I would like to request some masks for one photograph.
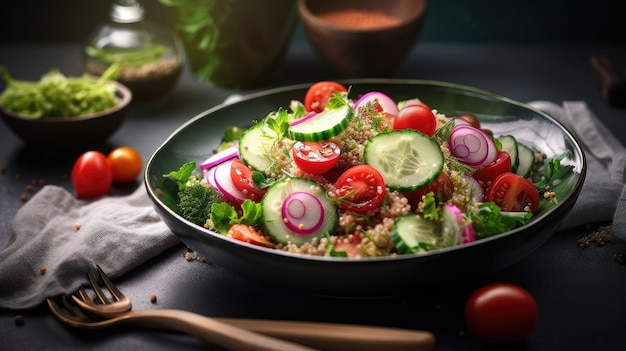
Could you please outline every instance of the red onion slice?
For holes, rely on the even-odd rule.
[[[324,209],[321,202],[315,195],[305,192],[295,192],[286,197],[282,205],[282,217],[285,224],[294,233],[303,235],[310,234],[316,231],[322,226],[324,219]]]
[[[463,124],[459,124],[453,128],[450,134],[449,144],[451,153],[466,164],[474,168],[479,169],[487,165],[495,160],[497,153],[497,149],[495,144],[492,139],[481,130],[471,126]]]
[[[231,173],[231,165],[234,160],[229,160],[220,164],[215,167],[214,177],[214,181],[216,185],[218,190],[220,190],[228,200],[235,204],[240,204],[244,202],[247,198],[243,193],[236,188],[232,180]]]
[[[378,104],[384,112],[395,115],[398,115],[399,111],[398,107],[395,101],[385,94],[377,91],[373,91],[365,94],[358,99],[354,105],[354,109],[358,109],[360,105],[363,105],[371,101],[377,100]]]
[[[301,118],[294,121],[289,125],[291,126],[296,126],[309,120],[314,117],[317,114],[314,110],[307,115]]]
[[[238,157],[238,145],[236,144],[211,156],[199,165],[201,169],[208,169],[224,162],[233,158]]]

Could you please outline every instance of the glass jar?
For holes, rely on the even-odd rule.
[[[184,51],[181,41],[174,32],[166,28],[156,26],[151,22],[145,19],[145,9],[135,0],[118,0],[112,6],[108,20],[97,28],[88,40],[84,50],[85,71],[95,76],[99,76],[114,63],[119,63],[120,67],[115,79],[126,86],[132,91],[134,100],[155,100],[163,97],[173,89],[177,82],[185,62]]]

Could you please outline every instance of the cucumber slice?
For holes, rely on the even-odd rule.
[[[518,148],[518,144],[516,140],[513,136],[509,135],[502,135],[497,138],[500,143],[502,147],[502,150],[506,152],[510,155],[512,163],[511,172],[515,173],[519,165]]]
[[[436,222],[423,218],[413,213],[399,217],[396,221],[392,230],[391,240],[395,245],[397,250],[400,254],[419,253],[435,250],[438,247],[440,227]]]
[[[348,126],[354,114],[354,110],[347,104],[336,109],[330,110],[325,110],[319,113],[305,121],[291,126],[288,131],[290,138],[300,141],[309,141],[313,142],[324,141],[336,136],[345,130]]]
[[[530,177],[535,163],[535,152],[529,147],[523,144],[518,142],[518,154],[519,162],[517,170],[515,173],[522,176],[526,178]]]
[[[382,175],[387,187],[394,190],[409,191],[426,186],[436,178],[444,167],[444,156],[440,148],[439,144],[426,135],[418,131],[407,129],[405,130],[397,130],[386,133],[381,133],[370,139],[364,150],[364,157],[365,163],[377,169]]]
[[[285,244],[291,243],[299,246],[310,241],[315,237],[322,238],[328,233],[334,232],[338,222],[338,212],[336,207],[327,195],[325,189],[318,183],[309,179],[294,177],[286,177],[272,184],[268,189],[261,202],[265,231],[277,242]],[[285,222],[283,218],[283,205],[286,200],[291,194],[301,192],[312,195],[319,201],[322,211],[318,208],[312,209],[321,215],[322,224],[313,231],[297,232],[291,229]]]
[[[271,137],[276,134],[266,125],[265,121],[260,121],[245,131],[242,135],[239,142],[239,156],[246,165],[254,170],[265,172],[269,171],[276,157],[272,157],[273,152],[272,151],[276,149],[276,139]]]

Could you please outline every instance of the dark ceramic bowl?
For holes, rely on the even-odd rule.
[[[34,118],[17,113],[0,106],[0,113],[5,124],[21,139],[28,145],[38,149],[54,151],[67,151],[78,150],[102,144],[121,126],[125,119],[128,106],[132,99],[132,93],[127,87],[117,82],[113,82],[116,86],[116,95],[119,99],[119,103],[110,109],[97,113],[73,117],[56,117]]]
[[[426,0],[373,0],[369,1],[357,0],[298,0],[299,16],[308,39],[317,54],[333,67],[345,78],[370,77],[380,77],[388,75],[394,68],[404,60],[422,32],[426,15]]]
[[[191,223],[182,218],[164,196],[165,182],[164,175],[190,161],[199,164],[207,158],[219,144],[226,128],[235,125],[246,126],[282,106],[287,108],[292,99],[302,99],[310,85],[306,84],[281,88],[249,96],[234,104],[217,106],[191,119],[170,136],[156,151],[147,164],[145,174],[145,185],[156,210],[180,240],[212,262],[248,278],[265,283],[315,294],[348,297],[366,297],[387,296],[432,289],[438,285],[453,284],[499,271],[527,256],[543,244],[559,226],[577,199],[586,173],[586,165],[583,151],[572,135],[553,118],[528,106],[485,91],[453,84],[430,81],[406,80],[363,79],[341,82],[352,87],[351,96],[356,97],[370,91],[381,91],[398,100],[418,97],[431,107],[449,116],[473,112],[480,118],[482,125],[498,135],[511,134],[525,144],[533,147],[551,157],[569,150],[571,154],[567,161],[575,167],[575,173],[566,184],[566,195],[558,204],[545,207],[527,224],[514,230],[468,244],[419,254],[401,255],[394,257],[352,259],[337,257],[321,257],[295,254],[260,247],[234,240]]]

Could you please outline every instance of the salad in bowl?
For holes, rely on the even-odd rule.
[[[396,100],[383,91],[373,90],[354,96],[351,86],[329,81],[312,84],[303,96],[288,101],[287,107],[279,107],[247,126],[229,126],[224,129],[222,141],[213,154],[199,162],[191,160],[166,173],[159,197],[182,218],[211,232],[255,246],[301,255],[355,259],[424,254],[439,250],[471,244],[522,227],[547,208],[556,206],[571,193],[572,184],[578,171],[570,160],[571,149],[550,156],[510,133],[497,133],[483,125],[479,117],[471,113],[447,115],[418,95]]]

